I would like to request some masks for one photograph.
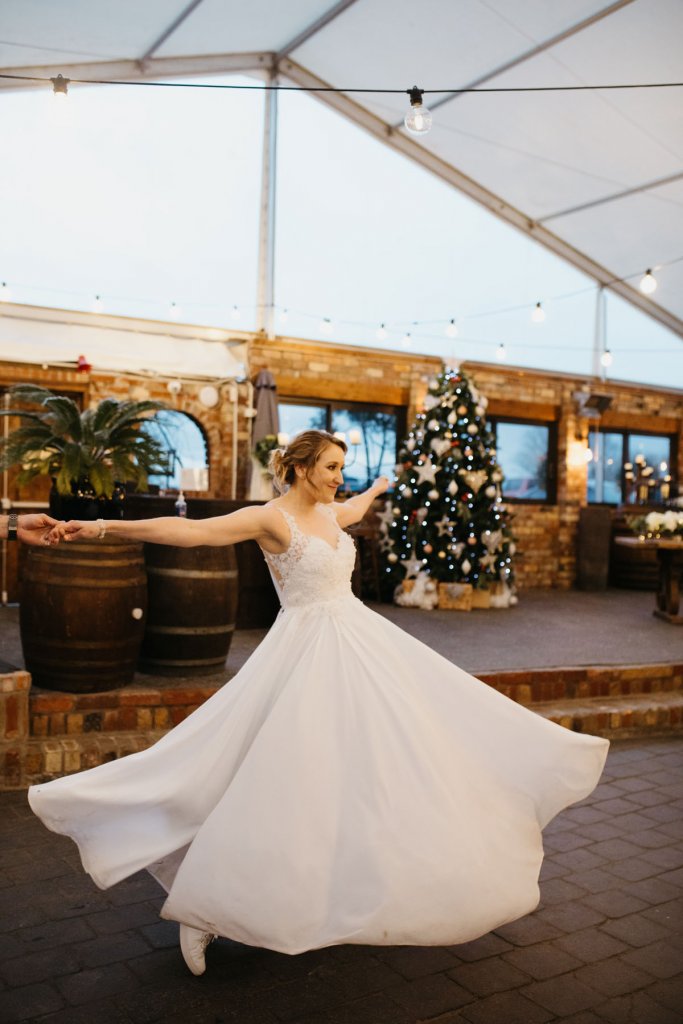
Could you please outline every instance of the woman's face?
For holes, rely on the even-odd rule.
[[[304,467],[296,467],[297,485],[307,491],[314,500],[325,503],[329,503],[333,501],[337,491],[343,482],[342,470],[344,465],[344,452],[337,444],[329,443],[320,453],[314,466],[306,476]]]

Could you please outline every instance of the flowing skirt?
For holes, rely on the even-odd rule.
[[[76,840],[85,870],[102,889],[146,867],[168,891],[161,916],[249,944],[292,954],[338,943],[444,945],[466,942],[534,910],[539,901],[538,878],[543,856],[541,829],[565,807],[588,796],[600,780],[610,743],[607,739],[570,732],[490,688],[352,597],[285,610],[239,674],[149,750],[29,789],[30,806],[49,828]]]

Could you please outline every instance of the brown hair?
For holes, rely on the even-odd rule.
[[[330,444],[336,444],[345,454],[347,450],[346,442],[326,431],[313,429],[304,431],[295,436],[285,448],[276,448],[271,452],[269,460],[269,469],[273,475],[275,486],[281,494],[287,485],[292,485],[296,479],[295,466],[300,465],[305,467],[307,478],[309,473],[313,468],[321,452]]]

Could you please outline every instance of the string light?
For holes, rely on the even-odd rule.
[[[639,286],[641,291],[645,294],[651,294],[657,289],[657,281],[653,274],[651,269],[648,269],[640,281]]]
[[[53,95],[58,98],[61,103],[67,96],[70,79],[63,77],[60,73],[55,77],[51,77],[50,79],[53,85]]]
[[[181,309],[176,303],[172,301],[169,308],[169,315],[170,319],[176,320],[180,319]]]
[[[102,300],[100,295],[96,295],[92,303],[92,312],[97,313],[102,313],[104,308]]]
[[[422,135],[427,133],[430,129],[432,125],[432,113],[423,105],[422,98],[425,91],[415,86],[408,90],[410,100],[410,109],[406,114],[404,120],[404,125],[409,132],[414,135]]]
[[[384,323],[382,323],[376,332],[376,338],[380,341],[385,341],[388,337],[388,333]]]
[[[323,334],[330,335],[333,329],[333,324],[331,318],[323,317],[320,324],[320,329]]]
[[[279,323],[284,326],[288,321],[288,309],[283,309],[279,314]]]
[[[455,323],[455,319],[451,319],[446,327],[445,332],[446,336],[450,338],[455,338],[458,334],[458,329]]]
[[[11,299],[11,290],[8,286],[6,282],[2,282],[2,284],[0,287],[0,301],[5,302],[9,302]]]
[[[506,357],[506,353],[504,344],[500,343],[497,348],[496,353],[496,357],[500,362],[505,361]]]
[[[537,323],[541,323],[545,321],[546,317],[545,311],[543,309],[540,301],[536,303],[536,304],[532,312],[531,317],[532,322]]]
[[[601,356],[600,361],[602,366],[607,367],[611,366],[613,362],[613,357],[611,352],[609,349],[605,349]]]
[[[240,311],[237,305],[233,305],[230,315],[232,320],[236,322],[240,319]]]
[[[401,343],[404,348],[408,348],[412,345],[412,340],[410,332],[408,332],[401,338]]]

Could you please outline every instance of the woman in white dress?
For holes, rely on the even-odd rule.
[[[389,482],[381,477],[367,491],[340,504],[333,501],[343,478],[345,443],[324,431],[306,431],[273,455],[273,468],[283,494],[265,505],[206,520],[176,519],[60,524],[60,537],[90,539],[104,535],[183,546],[230,544],[253,538],[263,548],[283,609],[260,646],[232,680],[149,750],[29,789],[30,806],[48,827],[77,841],[84,868],[103,889],[146,867],[168,892],[160,916],[180,922],[181,950],[192,973],[204,973],[206,944],[216,935],[292,954],[339,943],[441,945],[461,944],[533,911],[538,904],[543,828],[563,808],[586,797],[598,785],[610,741],[561,728],[476,679],[362,604],[350,591],[355,545],[343,528],[360,520]]]

